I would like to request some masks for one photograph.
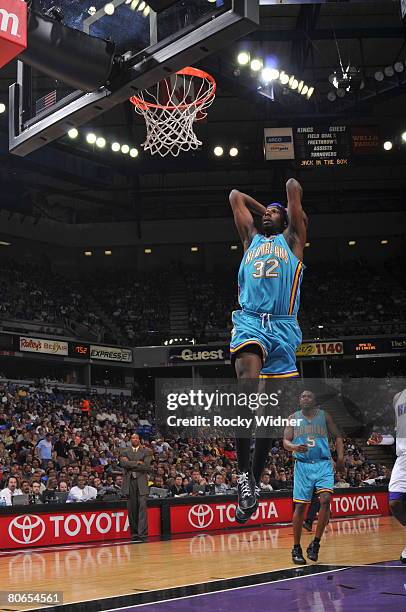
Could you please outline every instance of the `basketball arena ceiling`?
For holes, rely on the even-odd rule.
[[[264,162],[262,146],[264,127],[287,125],[294,121],[315,122],[348,121],[366,125],[378,125],[389,134],[406,128],[402,123],[406,101],[406,80],[401,74],[378,83],[374,74],[406,59],[405,30],[400,14],[400,2],[396,0],[369,0],[365,2],[346,1],[323,4],[289,4],[261,3],[261,27],[244,39],[204,61],[200,66],[215,75],[218,85],[217,98],[210,112],[208,121],[199,127],[199,135],[204,143],[202,150],[173,159],[156,159],[141,151],[145,126],[128,103],[118,106],[82,129],[90,130],[108,139],[135,146],[140,150],[140,156],[135,160],[107,150],[95,150],[80,138],[73,141],[65,138],[23,159],[7,154],[7,117],[0,115],[1,155],[0,179],[3,187],[3,208],[10,210],[25,210],[39,218],[43,216],[71,223],[142,218],[159,218],[176,213],[181,217],[216,214],[216,203],[222,202],[229,187],[240,185],[259,194],[273,181],[280,186],[289,168]],[[275,91],[274,99],[259,90],[259,76],[238,65],[237,56],[240,50],[249,50],[252,57],[271,58],[276,66],[314,86],[315,91],[310,100],[286,88]],[[332,88],[329,77],[334,71],[350,66],[355,66],[365,85],[331,101],[327,97]],[[368,184],[368,176],[373,176],[374,170],[367,163],[364,168],[347,172],[335,180],[341,193],[347,180],[349,200]],[[404,188],[405,154],[396,155],[397,172],[393,174],[391,184],[398,196],[399,206]],[[0,71],[0,102],[7,102],[8,88],[15,78],[15,62]],[[232,160],[227,154],[220,158],[213,156],[213,146],[238,146],[239,155]],[[384,173],[393,172],[394,161],[382,156],[379,161]],[[314,184],[318,181],[314,175],[305,175],[304,180]],[[372,196],[367,205],[373,207]]]

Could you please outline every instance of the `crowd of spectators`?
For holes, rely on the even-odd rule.
[[[62,333],[78,325],[91,328],[96,337],[102,335],[103,327],[101,319],[94,311],[93,305],[88,296],[85,286],[80,283],[78,279],[72,278],[68,279],[61,274],[56,273],[47,266],[25,261],[21,262],[9,260],[2,260],[0,271],[0,320],[17,320],[42,324],[42,331],[46,332],[48,327],[54,324],[62,326]]]
[[[406,290],[394,275],[392,266],[383,264],[372,266],[362,261],[352,261],[341,265],[323,264],[310,265],[304,276],[301,305],[299,317],[304,337],[327,337],[369,334],[399,333],[406,330]]]
[[[170,289],[173,271],[144,274],[128,271],[95,273],[74,279],[66,277],[38,264],[3,261],[0,273],[0,319],[39,322],[46,326],[60,324],[80,334],[81,326],[89,330],[100,340],[133,345],[140,344],[160,344],[170,331]],[[299,319],[304,338],[317,338],[363,334],[400,333],[406,330],[406,290],[390,264],[372,266],[358,260],[342,264],[310,264],[304,275]],[[190,334],[199,341],[228,339],[232,325],[231,312],[238,308],[236,280],[236,270],[208,273],[182,268],[181,274],[184,284],[187,309],[184,324],[185,335]]]
[[[63,392],[55,388],[37,386],[25,387],[12,382],[0,385],[0,503],[11,504],[13,495],[27,494],[36,501],[53,500],[54,492],[67,493],[67,502],[78,502],[120,494],[122,482],[122,470],[119,464],[120,452],[130,444],[131,433],[136,430],[144,437],[145,443],[153,452],[149,486],[167,490],[170,495],[226,494],[235,492],[237,483],[237,468],[234,441],[229,438],[189,439],[162,438],[154,429],[154,403],[141,397],[118,397],[94,394],[86,398],[78,394]],[[346,439],[345,472],[336,475],[337,487],[362,486],[376,481],[387,482],[388,466],[368,464],[361,447],[352,440]],[[280,440],[274,440],[260,486],[265,490],[290,489],[292,485],[293,467],[291,454],[284,450]]]

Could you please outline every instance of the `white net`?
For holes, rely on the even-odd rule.
[[[143,116],[146,124],[146,138],[142,145],[145,151],[149,151],[153,155],[158,154],[164,157],[170,154],[176,157],[183,151],[197,150],[202,144],[194,131],[194,122],[203,120],[207,115],[206,111],[214,101],[216,86],[214,79],[208,74],[194,68],[187,68],[158,83],[148,90],[141,91],[131,99],[137,113]]]

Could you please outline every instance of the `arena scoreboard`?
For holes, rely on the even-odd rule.
[[[317,167],[348,166],[356,156],[366,155],[379,153],[381,148],[381,141],[377,127],[371,126],[348,126],[340,123],[331,125],[306,125],[283,128],[265,128],[264,135],[265,160],[295,160],[300,167]]]

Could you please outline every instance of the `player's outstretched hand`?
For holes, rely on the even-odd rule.
[[[300,444],[296,446],[296,452],[300,453],[304,453],[308,452],[308,446],[305,444]]]
[[[375,432],[373,433],[372,433],[370,437],[367,441],[367,445],[378,445],[382,442],[383,436],[382,438],[382,434]]]

